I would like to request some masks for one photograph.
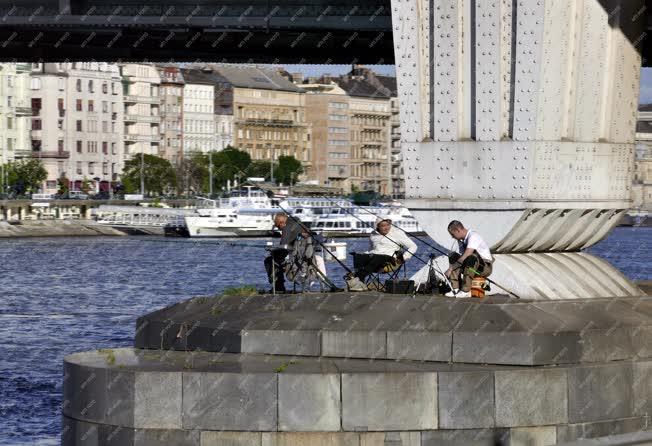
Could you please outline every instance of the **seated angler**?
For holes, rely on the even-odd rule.
[[[417,245],[407,236],[405,232],[394,227],[390,219],[379,217],[376,222],[376,230],[371,235],[369,240],[370,244],[370,250],[365,253],[354,253],[354,266],[355,272],[346,276],[349,291],[365,291],[369,288],[363,283],[370,274],[379,272],[382,268],[388,265],[397,266],[408,260],[417,250]]]
[[[494,259],[491,253],[488,245],[477,232],[465,228],[461,222],[454,220],[448,224],[448,232],[458,243],[458,253],[452,252],[449,255],[449,261],[450,265],[445,274],[449,278],[454,289],[459,291],[447,293],[446,296],[453,297],[468,297],[471,289],[473,278],[477,276],[488,277],[492,272],[492,266]]]
[[[272,286],[272,292],[285,293],[284,262],[288,254],[294,247],[294,245],[300,235],[304,231],[298,219],[290,218],[284,213],[279,213],[274,216],[274,224],[281,232],[281,238],[278,246],[272,249],[269,256],[265,258],[264,263],[269,282]]]

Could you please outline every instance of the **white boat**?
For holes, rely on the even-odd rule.
[[[350,209],[354,206],[351,200],[340,198],[323,198],[301,197],[289,197],[279,203],[279,207],[299,219],[308,227],[312,227],[314,221],[318,218],[336,213],[343,209]]]
[[[409,234],[420,234],[424,231],[419,225],[417,221],[410,213],[408,209],[398,204],[393,204],[384,206],[365,206],[335,209],[327,215],[319,216],[313,222],[311,229],[328,237],[338,236],[369,235],[375,230],[376,221],[379,216],[391,218],[393,225],[403,230]]]

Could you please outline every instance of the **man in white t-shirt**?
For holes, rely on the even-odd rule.
[[[494,259],[487,244],[480,235],[473,231],[465,228],[461,222],[454,220],[448,224],[448,230],[450,234],[458,243],[458,253],[453,252],[449,256],[449,261],[450,265],[445,275],[450,279],[452,286],[462,292],[467,293],[470,291],[473,277],[479,275],[483,277],[488,277],[492,271],[492,266]]]

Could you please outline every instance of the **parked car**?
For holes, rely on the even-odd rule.
[[[107,191],[101,191],[96,194],[91,196],[90,198],[96,200],[107,200],[111,199],[111,196],[109,192]]]

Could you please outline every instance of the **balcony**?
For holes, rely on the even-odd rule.
[[[59,112],[59,117],[63,118],[64,116],[65,118],[65,114],[66,110],[64,109],[60,109],[58,110]]]
[[[70,151],[31,151],[31,158],[46,159],[66,159],[70,158]]]
[[[133,115],[125,115],[124,120],[126,122],[131,122],[152,123],[160,123],[160,116],[153,116]]]
[[[301,125],[292,120],[274,119],[266,119],[248,118],[246,119],[238,119],[237,122],[247,125],[261,126],[274,127],[291,127]]]
[[[124,103],[141,103],[156,104],[160,104],[160,97],[156,96],[148,96],[128,95],[124,95]]]
[[[158,135],[149,135],[129,134],[125,134],[124,137],[124,141],[131,142],[153,142],[157,143],[160,142],[160,136]]]
[[[17,117],[25,117],[30,116],[32,115],[32,111],[31,107],[16,107],[15,109],[15,113]]]

